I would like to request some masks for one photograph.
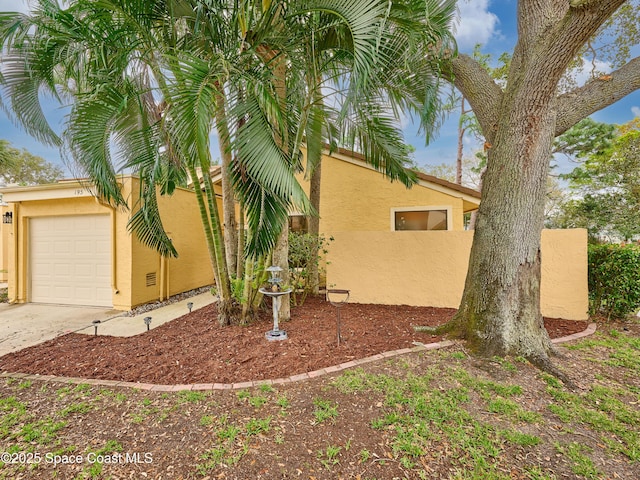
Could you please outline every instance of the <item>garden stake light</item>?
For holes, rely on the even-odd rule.
[[[340,345],[341,339],[341,332],[340,334],[341,327],[341,307],[348,301],[350,292],[349,290],[337,289],[329,289],[326,293],[326,298],[332,305],[336,307],[337,311],[337,344]]]
[[[193,304],[193,302],[189,302],[187,303],[187,307],[189,311],[190,314],[192,312]]]
[[[94,336],[96,336],[97,338],[98,326],[101,322],[100,320],[95,320],[92,322],[94,326]]]
[[[144,320],[144,322],[147,327],[147,331],[151,330],[150,329],[150,324],[152,320],[152,317],[145,317]]]

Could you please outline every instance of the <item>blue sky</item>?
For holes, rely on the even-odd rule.
[[[517,0],[459,0],[460,20],[455,30],[460,52],[471,52],[475,44],[481,44],[483,53],[490,53],[495,59],[504,51],[511,51],[516,41],[515,13],[517,4]],[[444,163],[455,164],[457,137],[457,115],[453,115],[444,125],[437,136],[429,146],[425,146],[424,137],[417,132],[417,128],[408,121],[404,128],[407,141],[416,148],[415,159],[419,165],[436,165]],[[69,170],[63,163],[58,150],[41,144],[11,123],[4,113],[0,111],[0,138],[8,140],[17,148],[25,148],[31,152],[64,167],[69,175]],[[625,123],[640,115],[640,92],[636,92],[613,105],[593,115],[594,120],[610,123]],[[0,11],[27,11],[27,2],[23,0],[0,0]],[[63,112],[52,101],[48,114],[54,128],[60,129]],[[465,155],[471,155],[476,146],[470,139],[465,142]]]

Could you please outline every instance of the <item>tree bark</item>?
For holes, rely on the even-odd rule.
[[[288,239],[289,231],[288,221],[285,224],[273,250],[272,257],[272,264],[281,268],[282,268],[282,272],[283,286],[288,286],[290,282],[289,267],[288,261],[289,243]],[[279,321],[286,321],[290,320],[290,295],[282,297],[279,313]]]
[[[270,64],[273,72],[273,79],[274,89],[282,112],[286,111],[286,78],[287,68],[286,59],[268,46],[260,45],[257,49],[258,54],[262,57],[266,64]],[[282,269],[281,276],[284,286],[289,286],[290,280],[288,258],[289,243],[288,239],[289,233],[289,229],[288,220],[285,219],[281,232],[273,249],[272,256],[272,263]],[[290,320],[290,295],[283,297],[280,305],[279,316],[279,321],[286,321]],[[281,148],[283,152],[288,153],[288,141],[286,130],[275,129],[274,136],[277,145]]]
[[[321,161],[319,161],[313,170],[310,177],[310,194],[309,196],[311,205],[314,210],[314,214],[307,217],[308,219],[308,233],[314,236],[314,238],[318,238],[320,231],[319,227],[320,219],[320,208],[321,168]],[[313,251],[310,266],[311,292],[316,296],[319,292],[319,251]]]
[[[461,99],[461,103],[460,118],[458,128],[457,148],[456,167],[456,183],[461,186],[462,182],[462,175],[463,153],[463,144],[464,136],[466,129],[463,125],[463,119],[465,114],[468,113],[465,109],[465,100],[464,95]]]
[[[223,216],[224,239],[227,268],[227,271],[235,274],[237,270],[237,265],[240,260],[238,257],[238,249],[237,226],[235,212],[235,200],[233,192],[231,177],[232,155],[230,147],[230,136],[228,127],[226,121],[226,103],[223,95],[219,94],[216,98],[216,123],[218,134],[218,140],[221,159],[221,169]]]
[[[518,41],[513,54],[506,88],[503,92],[484,70],[471,58],[463,55],[452,61],[452,79],[473,107],[487,141],[488,161],[483,180],[482,200],[478,212],[465,287],[459,310],[452,322],[444,328],[466,339],[473,350],[485,356],[522,355],[538,366],[554,373],[566,380],[550,363],[549,355],[553,350],[540,313],[540,237],[543,226],[545,191],[553,140],[558,132],[558,119],[562,119],[564,129],[568,128],[567,102],[556,95],[559,80],[581,47],[625,0],[598,2],[576,2],[577,8],[559,0],[519,0],[518,5]],[[580,121],[577,114],[571,120]]]

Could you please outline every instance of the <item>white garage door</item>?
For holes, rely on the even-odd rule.
[[[30,222],[30,260],[31,294],[31,302],[78,305],[101,306],[112,307],[111,280],[111,240],[110,217],[106,215],[79,215],[71,216],[33,218]]]

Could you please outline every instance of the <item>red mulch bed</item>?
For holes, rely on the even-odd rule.
[[[201,309],[134,337],[93,336],[71,333],[32,347],[0,357],[0,371],[161,384],[226,383],[280,378],[311,371],[387,351],[415,346],[413,342],[430,343],[440,341],[441,337],[415,332],[412,326],[425,325],[434,326],[444,323],[454,315],[456,309],[366,304],[348,304],[342,307],[342,343],[337,346],[336,329],[336,309],[320,297],[308,297],[303,306],[292,307],[291,320],[280,327],[287,332],[289,340],[268,342],[264,334],[272,328],[271,309],[261,312],[259,320],[248,326],[218,327],[215,304]],[[586,330],[587,322],[545,318],[545,325],[552,339]]]

